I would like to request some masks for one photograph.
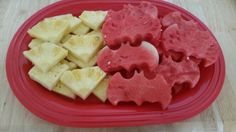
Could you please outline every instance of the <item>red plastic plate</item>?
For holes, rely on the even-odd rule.
[[[44,18],[67,13],[71,13],[78,16],[83,10],[107,10],[111,9],[116,10],[121,9],[124,4],[138,4],[140,1],[126,0],[119,0],[115,1],[103,0],[98,1],[94,0],[79,1],[77,0],[67,0],[65,1],[61,1],[48,6],[39,11],[29,18],[19,29],[12,40],[7,54],[6,65],[7,77],[11,87],[15,95],[24,106],[30,111],[41,118],[60,125],[78,127],[102,127],[123,126],[127,126],[151,124],[158,124],[169,123],[189,118],[199,113],[208,107],[215,99],[221,90],[225,76],[225,65],[222,53],[215,64],[207,68],[201,70],[201,77],[199,83],[195,88],[182,90],[180,93],[174,96],[172,101],[167,110],[162,110],[158,103],[150,104],[152,103],[146,103],[141,106],[137,106],[133,103],[122,103],[117,106],[113,106],[107,101],[106,103],[102,103],[92,95],[85,102],[78,98],[78,99],[74,101],[61,96],[55,93],[47,91],[47,90],[35,82],[31,80],[27,74],[32,65],[23,55],[22,52],[28,49],[28,45],[31,39],[27,32],[28,29]],[[181,11],[187,19],[192,19],[199,23],[200,27],[205,30],[209,30],[201,21],[185,10],[172,4],[162,1],[156,1],[152,0],[151,2],[158,7],[160,16],[162,16],[172,11]]]

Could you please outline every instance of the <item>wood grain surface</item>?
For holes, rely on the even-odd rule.
[[[166,125],[157,125],[133,127],[103,128],[101,129],[97,128],[93,129],[85,128],[68,128],[59,126],[42,120],[31,113],[22,106],[13,94],[6,79],[5,66],[5,59],[8,46],[15,32],[23,22],[35,12],[51,3],[55,2],[57,0],[0,0],[0,132],[55,132],[78,132],[82,131],[87,132],[98,132],[102,131],[109,132],[143,132],[141,131],[150,132],[190,132],[213,132],[217,131],[222,132],[236,132],[236,69],[236,0],[167,0],[186,9],[198,17],[212,30],[219,42],[224,53],[227,71],[224,86],[222,91],[215,102],[206,110],[200,114],[188,120]]]

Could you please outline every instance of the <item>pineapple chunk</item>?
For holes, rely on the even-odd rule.
[[[32,49],[33,48],[37,47],[44,43],[44,41],[39,39],[32,39],[28,46],[28,47]]]
[[[74,35],[68,34],[66,35],[62,38],[61,43],[64,43],[72,37]]]
[[[46,42],[39,46],[35,48],[23,52],[24,56],[28,59],[37,67],[44,72],[46,72],[55,65],[66,57],[68,53],[68,51],[54,44]]]
[[[84,100],[87,98],[94,89],[101,81],[105,76],[106,74],[97,66],[93,67],[89,67],[81,69],[77,69],[70,71],[68,71],[64,72],[60,79],[61,82]]]
[[[59,81],[57,84],[52,90],[53,91],[57,93],[67,97],[70,98],[75,99],[76,97],[76,95],[67,87]]]
[[[92,31],[86,34],[89,35],[94,35],[99,36],[101,32],[101,30],[97,30],[99,31]]]
[[[48,41],[54,43],[58,43],[62,38],[68,31],[70,27],[69,23],[68,22],[64,20],[52,19],[46,19],[38,23],[30,29],[28,31],[29,35],[32,37],[40,39],[44,41]]]
[[[109,80],[108,78],[104,78],[99,84],[93,91],[93,94],[103,102],[105,102],[107,98],[107,91]]]
[[[77,65],[82,68],[94,66],[96,63],[96,62],[98,55],[96,55],[93,57],[92,58],[88,63],[86,63],[77,58],[73,55],[69,53],[67,57],[67,59],[71,61],[72,62],[73,62]]]
[[[47,19],[51,20],[49,19],[63,20],[68,22],[70,26],[69,32],[73,31],[80,25],[81,21],[79,18],[75,17],[71,14],[66,14],[62,15],[56,16],[49,18],[45,18]]]
[[[90,28],[81,22],[77,29],[76,29],[72,32],[77,35],[83,35],[89,32]]]
[[[94,30],[96,30],[100,29],[104,21],[107,14],[107,11],[83,11],[81,15],[79,17],[82,21],[85,24]]]
[[[91,59],[103,46],[103,38],[101,32],[97,32],[97,34],[86,35],[78,36],[72,36],[67,42],[63,44],[64,48],[65,48],[77,58],[81,60],[86,63],[88,63]]]
[[[77,66],[75,63],[67,61],[68,60],[62,60],[61,63],[68,65],[70,70],[72,70],[76,68]]]
[[[52,90],[58,82],[60,78],[61,75],[67,70],[69,70],[69,66],[66,64],[64,64],[60,62],[58,64],[51,68],[48,72],[44,72],[40,70],[40,69],[35,66],[34,67],[30,69],[29,73],[28,73],[31,79],[37,82],[49,90]]]

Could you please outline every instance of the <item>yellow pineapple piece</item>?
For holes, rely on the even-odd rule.
[[[83,23],[81,22],[77,28],[73,31],[74,34],[79,35],[83,35],[89,32],[90,30],[90,28]]]
[[[93,94],[103,102],[105,102],[107,98],[107,92],[109,81],[108,77],[107,77],[103,79],[97,86],[93,91]]]
[[[68,53],[68,51],[52,43],[48,43],[46,42],[41,45],[32,49],[23,52],[24,56],[28,59],[37,67],[41,70],[41,71],[46,72],[55,65],[66,57]]]
[[[52,90],[54,86],[58,83],[59,80],[61,75],[67,70],[69,70],[69,66],[66,64],[64,64],[60,62],[57,64],[48,71],[46,72],[41,71],[40,69],[35,66],[33,68],[32,67],[28,73],[31,79],[37,82],[49,90]]]
[[[62,60],[61,63],[68,65],[70,70],[72,70],[76,68],[77,66],[75,63],[67,61],[68,60]]]
[[[83,99],[85,100],[90,94],[94,89],[101,81],[105,76],[106,75],[99,67],[95,66],[96,67],[89,67],[81,69],[77,69],[70,71],[68,71],[64,72],[60,79],[61,82],[66,86],[72,90],[75,94],[79,96]]]
[[[68,34],[64,36],[61,41],[62,45],[64,43],[72,37],[74,35]]]
[[[33,48],[37,47],[44,43],[44,41],[39,39],[32,39],[28,46],[28,47],[32,49]]]
[[[107,14],[107,11],[83,11],[81,15],[79,17],[82,21],[85,24],[94,30],[99,30],[101,27],[104,21]]]
[[[70,90],[71,89],[67,87],[59,81],[57,84],[52,90],[53,91],[57,93],[72,99],[75,99],[76,97],[76,95]]]
[[[53,16],[55,17],[45,18],[47,19],[51,20],[49,19],[63,20],[68,22],[70,26],[69,32],[71,32],[75,30],[80,25],[81,21],[79,18],[75,17],[71,14],[63,14],[65,15]]]
[[[77,36],[72,36],[67,42],[63,44],[64,48],[65,48],[72,54],[77,58],[86,63],[88,63],[103,46],[103,38],[101,32],[97,32],[96,34]]]
[[[97,54],[93,57],[92,58],[89,62],[86,63],[79,59],[73,55],[69,53],[67,57],[67,59],[79,66],[81,68],[90,67],[95,65],[97,60],[98,55]]]
[[[46,19],[38,23],[30,29],[29,28],[28,32],[31,37],[40,39],[44,41],[48,41],[54,43],[58,43],[62,38],[68,31],[70,27],[70,25],[67,21],[58,19]]]

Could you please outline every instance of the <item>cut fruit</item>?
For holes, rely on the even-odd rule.
[[[111,48],[116,48],[120,46],[120,44],[127,42],[127,41],[131,43],[131,44],[135,43],[139,43],[143,40],[151,42],[151,41],[156,42],[158,42],[161,32],[161,25],[160,21],[157,17],[157,8],[153,5],[152,4],[143,2],[143,3],[137,6],[129,5],[124,6],[122,10],[116,11],[109,11],[107,15],[104,23],[102,27],[102,32],[104,36],[104,39],[107,45]],[[157,47],[158,43],[151,43]]]
[[[28,32],[31,37],[40,39],[44,41],[48,41],[53,43],[57,43],[60,42],[60,41],[64,35],[65,34],[67,33],[70,27],[69,23],[67,21],[56,19],[46,19],[38,23],[30,29],[29,28]]]
[[[163,40],[163,44],[164,48],[168,51],[172,50],[173,51],[182,53],[187,57],[195,57],[196,59],[200,59],[202,60],[205,67],[207,67],[215,63],[218,58],[220,53],[220,49],[214,37],[212,37],[211,33],[207,31],[202,31],[198,26],[196,22],[192,21],[188,21],[183,18],[179,12],[175,12],[167,15],[163,18],[162,23],[166,26],[168,26],[164,31],[162,36]]]
[[[60,79],[62,83],[72,90],[73,92],[79,96],[84,100],[90,95],[90,94],[97,86],[102,80],[105,76],[106,75],[99,67],[95,66],[96,67],[90,67],[81,69],[77,69],[70,71],[68,71],[64,72]]]
[[[74,35],[68,34],[66,35],[61,39],[61,43],[63,44],[64,43],[72,37]]]
[[[29,73],[28,73],[31,79],[37,82],[49,90],[52,90],[58,82],[59,81],[60,77],[65,71],[69,69],[69,66],[66,64],[64,64],[60,62],[58,64],[51,68],[48,72],[44,72],[40,70],[40,69],[35,66],[34,67],[30,69]]]
[[[83,35],[89,32],[90,30],[90,28],[83,23],[81,22],[79,26],[73,31],[74,34],[79,35]]]
[[[50,18],[46,18],[46,20],[54,19],[59,20],[63,20],[68,22],[70,26],[70,28],[68,32],[72,32],[73,31],[78,27],[79,27],[79,26],[81,22],[81,20],[79,18],[75,17],[71,14],[66,14],[62,15],[56,16]]]
[[[163,23],[161,24],[165,27],[166,27],[170,26],[174,24],[179,24],[177,25],[182,24],[186,22],[187,22],[184,18],[183,20],[182,14],[179,12],[173,12],[165,16],[164,17],[161,22]],[[193,24],[194,23],[194,25],[197,23],[192,22],[194,21],[189,21]],[[197,25],[196,26],[197,28]]]
[[[62,60],[61,63],[68,65],[70,70],[72,70],[76,68],[77,66],[75,63],[67,61],[68,60]]]
[[[140,46],[137,47],[133,47],[128,44],[130,43],[124,44],[122,44],[120,48],[116,50],[113,50],[107,47],[103,48],[100,52],[100,54],[97,60],[97,63],[100,68],[104,71],[109,74],[111,74],[115,72],[119,72],[123,70],[128,71],[126,72],[131,73],[136,69],[141,70],[145,71],[143,72],[155,73],[159,60],[159,56],[157,51],[153,45],[147,42],[143,41]]]
[[[139,4],[139,8],[141,8],[146,14],[144,15],[148,15],[152,17],[153,18],[157,18],[158,16],[158,12],[157,7],[152,4],[153,3],[142,1],[140,5]],[[127,6],[129,5],[124,5]],[[133,7],[132,5],[131,8]],[[128,8],[130,7],[125,7]]]
[[[28,47],[32,49],[33,48],[37,47],[44,43],[44,41],[39,39],[32,39],[28,46]]]
[[[98,55],[97,54],[93,57],[92,57],[90,61],[86,63],[81,60],[73,55],[69,53],[67,57],[67,59],[74,63],[81,68],[90,67],[94,66],[96,63]]]
[[[101,30],[97,30],[99,31],[92,31],[86,34],[89,35],[101,36]]]
[[[133,77],[130,79],[126,79],[121,76],[120,73],[117,73],[110,78],[108,90],[108,95],[107,95],[109,100],[113,105],[117,105],[119,101],[120,102],[124,102],[133,101],[138,105],[140,105],[144,102],[152,102],[150,103],[158,102],[162,104],[162,108],[164,109],[168,106],[171,101],[172,96],[171,95],[171,88],[167,83],[163,76],[158,74],[152,79],[147,79],[142,72],[140,73],[135,73]]]
[[[57,84],[52,90],[53,91],[57,93],[72,99],[75,99],[76,97],[76,95],[67,87],[59,81]]]
[[[54,44],[46,42],[39,46],[35,48],[23,52],[24,56],[28,59],[37,67],[44,72],[46,72],[55,65],[66,57],[68,53],[68,51]]]
[[[81,60],[86,63],[88,63],[91,59],[103,46],[103,40],[101,32],[97,32],[97,34],[86,35],[78,36],[72,36],[67,42],[62,45],[68,50],[77,58]]]
[[[173,61],[171,57],[165,58],[167,57],[163,57],[162,60],[161,65],[160,63],[157,69],[158,74],[159,74],[163,75],[167,82],[171,87],[175,85],[173,84],[181,84],[186,83],[190,84],[190,86],[191,88],[195,87],[198,82],[200,78],[200,72],[198,64],[197,64],[191,60],[182,60],[181,62],[177,62]]]
[[[81,15],[79,17],[83,22],[85,24],[91,28],[96,31],[100,29],[102,25],[107,14],[107,11],[83,11]]]
[[[103,102],[105,102],[107,98],[107,92],[109,80],[108,77],[106,78],[104,78],[93,91],[93,94]]]

